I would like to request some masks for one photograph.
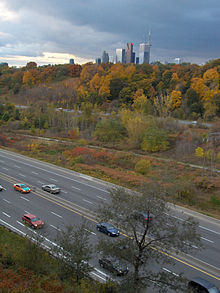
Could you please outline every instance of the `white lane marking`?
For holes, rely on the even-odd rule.
[[[21,196],[21,198],[27,201],[29,201],[29,200]]]
[[[59,231],[62,231],[60,229],[50,224],[50,226]]]
[[[198,247],[189,243],[188,243],[184,241],[182,242],[189,246],[194,248],[198,249]]]
[[[106,278],[104,278],[100,276],[94,272],[92,272],[90,273],[101,279],[104,281],[106,281]]]
[[[97,234],[89,230],[84,228],[85,231],[89,232],[94,235],[95,235]]]
[[[67,194],[69,192],[62,190],[62,193],[66,193]]]
[[[2,167],[2,169],[3,169],[7,171],[8,171],[8,168]]]
[[[74,186],[71,187],[78,190],[82,190],[81,189]]]
[[[96,197],[106,201],[108,199],[103,198],[99,196]]]
[[[163,213],[166,214],[168,216],[172,217],[181,221],[183,221],[185,220],[176,216],[171,215],[167,213]]]
[[[57,180],[53,178],[48,178],[51,180],[57,182]]]
[[[104,192],[109,193],[109,192],[105,190],[94,186],[86,183],[83,183],[83,184],[88,186],[99,190]]]
[[[93,204],[93,203],[87,200],[84,199],[82,200],[88,203]]]
[[[10,204],[11,202],[3,198],[4,201]]]
[[[210,229],[203,226],[198,226],[202,229],[205,229],[206,230],[214,233],[218,235],[220,235],[220,233]]]
[[[171,271],[165,268],[163,268],[163,270],[168,272],[178,277],[180,276],[174,272]]]
[[[30,214],[30,212],[26,211],[25,212],[25,213]]]
[[[39,173],[33,171],[30,173],[37,175],[39,175]]]
[[[98,269],[94,267],[94,270],[98,272],[106,277],[108,277],[108,275]]]
[[[163,270],[168,272],[171,273],[171,271],[165,268],[163,268]]]
[[[26,175],[19,173],[18,175],[23,176],[21,177],[26,177]]]
[[[214,243],[214,241],[208,239],[203,237],[200,238],[202,239],[209,242]]]
[[[25,225],[22,223],[18,221],[16,221],[17,223],[24,227]]]
[[[15,165],[13,166],[20,169],[22,167]]]
[[[58,217],[63,218],[63,217],[53,212],[50,212],[53,214],[57,216]]]
[[[50,171],[40,167],[32,165],[33,164],[25,163],[24,161],[20,161],[19,163],[32,167],[36,169],[38,169],[51,174],[56,175],[63,178],[73,181],[74,181],[83,185],[87,185],[93,188],[103,191],[107,193],[109,193],[109,191],[96,187],[92,185],[87,184],[83,182],[81,182],[75,179],[59,174],[53,171]],[[17,159],[9,158],[10,160],[18,162],[17,161],[19,160],[16,158]],[[15,155],[11,154],[9,155],[13,156]],[[39,164],[40,164],[40,162],[36,162]],[[81,176],[79,175],[78,175],[79,177]],[[24,159],[23,157],[22,160]]]
[[[1,213],[10,218],[11,216],[4,212]]]
[[[45,184],[41,181],[38,181],[38,183],[43,184]]]
[[[93,178],[83,174],[78,175],[82,178],[92,181],[93,179]]]

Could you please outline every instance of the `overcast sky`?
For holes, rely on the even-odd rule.
[[[99,0],[0,0],[0,62],[8,62],[10,66],[21,66],[30,61],[36,61],[38,65],[68,63],[70,58],[74,58],[76,63],[82,64],[102,56],[103,49],[113,56],[116,48],[125,48],[127,42],[133,42],[135,51],[138,57],[138,45],[143,42],[149,29],[151,30],[151,62],[155,60],[173,62],[175,57],[180,57],[183,61],[201,64],[212,59],[220,58],[220,0]]]

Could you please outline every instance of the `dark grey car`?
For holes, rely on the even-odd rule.
[[[121,263],[118,259],[116,259],[109,257],[103,257],[99,259],[99,263],[101,267],[108,270],[114,274],[118,276],[123,276],[128,273],[128,268],[125,264]]]
[[[200,277],[196,277],[189,281],[188,286],[188,290],[189,288],[190,292],[201,293],[220,293],[219,289],[213,284],[206,280]]]
[[[49,192],[53,194],[59,193],[60,191],[60,187],[59,189],[56,185],[52,184],[45,184],[43,185],[42,186],[42,190]]]

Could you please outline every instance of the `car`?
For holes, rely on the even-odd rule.
[[[109,257],[103,257],[99,259],[99,265],[104,268],[108,270],[114,274],[118,276],[123,276],[129,272],[127,271],[129,271],[127,266],[119,261],[120,260]]]
[[[3,189],[3,187],[0,183],[0,191],[4,190]]]
[[[38,228],[42,228],[44,226],[44,222],[39,218],[32,214],[24,214],[22,217],[22,221],[23,223],[28,225],[32,228],[36,229]]]
[[[197,293],[220,293],[220,291],[215,285],[204,279],[200,277],[196,277],[189,281],[188,285],[188,289],[192,291],[190,292]]]
[[[42,190],[49,192],[52,194],[55,194],[60,192],[60,187],[59,189],[56,185],[52,184],[43,184],[42,186]]]
[[[14,189],[22,193],[29,193],[31,191],[30,187],[27,186],[23,183],[17,183],[13,185]]]
[[[134,219],[142,221],[144,223],[151,222],[153,218],[153,215],[151,214],[150,213],[148,217],[148,214],[146,212],[140,211],[142,212],[135,212],[133,215]]]
[[[120,233],[119,232],[117,229],[108,223],[98,223],[96,227],[98,231],[99,231],[108,235],[109,236],[119,236]]]

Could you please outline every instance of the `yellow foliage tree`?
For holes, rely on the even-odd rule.
[[[204,149],[200,147],[198,147],[197,149],[196,147],[195,154],[196,156],[202,158],[204,157]]]
[[[181,103],[182,96],[181,95],[181,91],[179,91],[173,90],[171,94],[170,101],[172,110],[173,109],[175,109],[180,107]]]

